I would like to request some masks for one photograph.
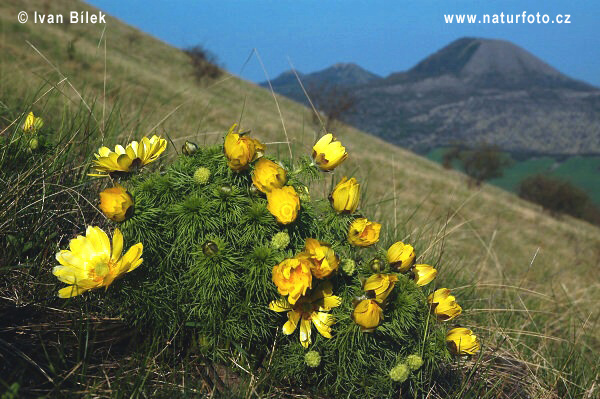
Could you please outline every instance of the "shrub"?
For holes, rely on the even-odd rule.
[[[478,186],[484,181],[503,176],[503,169],[511,164],[511,159],[505,156],[496,145],[482,144],[470,149],[461,150],[458,154],[458,158],[463,167],[464,171],[474,184]]]
[[[596,224],[600,224],[600,212],[597,207],[593,204],[587,193],[567,181],[558,178],[545,176],[540,174],[528,177],[521,181],[518,188],[519,197],[538,204],[553,215],[566,214],[570,215],[574,217],[584,219]]]
[[[202,81],[205,79],[215,79],[221,76],[223,72],[221,68],[219,67],[216,55],[200,45],[198,45],[185,49],[184,52],[189,56],[192,68],[193,68],[193,74],[197,81]]]

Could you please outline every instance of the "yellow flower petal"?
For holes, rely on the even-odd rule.
[[[296,330],[298,322],[300,318],[301,314],[298,312],[294,311],[290,311],[289,313],[288,311],[288,321],[284,324],[283,329],[283,333],[287,335],[291,334]]]
[[[302,318],[301,322],[300,323],[300,341],[303,347],[308,348],[308,346],[312,343],[311,338],[311,321],[307,319]]]

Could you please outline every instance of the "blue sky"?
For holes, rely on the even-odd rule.
[[[376,0],[270,0],[171,1],[145,0],[88,0],[89,3],[158,38],[177,47],[187,47],[199,43],[215,53],[228,70],[251,81],[262,81],[266,78],[255,57],[243,68],[245,62],[253,48],[257,49],[271,78],[290,68],[288,58],[300,72],[311,72],[325,68],[337,62],[354,62],[371,71],[383,76],[412,67],[423,58],[459,37],[468,36],[504,39],[516,43],[569,76],[600,86],[600,2],[583,0],[547,0],[543,1],[521,0],[401,0],[390,1]],[[548,14],[552,20],[556,14],[570,14],[570,24],[445,24],[443,14],[488,14],[503,13],[522,14],[523,10],[530,14]]]

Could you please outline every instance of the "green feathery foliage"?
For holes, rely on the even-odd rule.
[[[189,150],[160,172],[143,172],[123,182],[134,199],[134,214],[120,226],[128,244],[139,242],[144,244],[144,264],[129,276],[114,284],[104,299],[117,314],[134,325],[165,337],[177,336],[182,345],[191,342],[208,359],[215,362],[227,362],[234,357],[241,363],[266,373],[269,381],[336,396],[353,397],[388,397],[396,394],[402,384],[417,384],[412,374],[427,373],[430,377],[443,371],[439,365],[450,359],[444,341],[445,333],[430,316],[424,289],[418,286],[409,275],[398,273],[388,263],[384,247],[377,244],[365,248],[352,245],[347,238],[351,222],[362,216],[358,213],[338,213],[326,199],[311,198],[307,186],[323,175],[308,157],[301,158],[294,164],[285,164],[288,185],[293,186],[300,200],[300,209],[293,223],[280,225],[267,207],[267,198],[252,184],[252,168],[237,173],[229,168],[221,146]],[[298,341],[298,331],[286,336],[279,332],[287,319],[286,312],[277,313],[269,309],[269,303],[281,297],[271,276],[275,265],[304,251],[307,238],[314,238],[332,247],[341,268],[328,279],[333,285],[333,294],[341,298],[341,304],[330,311],[335,320],[332,338],[327,338],[312,330],[312,342],[307,349]],[[374,272],[393,274],[399,280],[383,304],[383,320],[374,331],[366,332],[353,321],[352,315],[358,299],[374,298],[373,292],[364,292],[363,283]],[[405,363],[407,356],[415,354],[423,360],[423,367],[412,372]],[[312,291],[320,284],[315,276]]]

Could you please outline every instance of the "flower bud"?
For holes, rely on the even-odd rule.
[[[458,355],[472,355],[480,350],[480,345],[475,334],[469,329],[461,327],[450,329],[446,336],[446,342],[451,353]]]
[[[186,140],[184,144],[182,146],[182,153],[188,156],[190,156],[197,152],[198,148],[198,146],[194,143]]]
[[[346,275],[351,276],[355,273],[356,268],[356,264],[354,260],[350,259],[344,259],[341,263],[341,268],[342,270]]]
[[[304,202],[310,202],[311,199],[310,194],[308,187],[304,186],[302,186],[299,190],[298,195],[300,200]]]
[[[226,184],[225,184],[219,187],[219,192],[225,197],[232,193],[232,188],[230,185]]]
[[[203,244],[202,249],[204,255],[209,256],[213,256],[217,254],[218,254],[219,250],[218,246],[215,242],[211,241],[208,241]]]
[[[330,133],[328,133],[319,139],[313,147],[313,151],[312,156],[316,165],[323,171],[330,171],[339,165],[346,159],[348,155],[345,149],[339,141]]]
[[[369,264],[370,269],[374,272],[377,273],[381,272],[383,270],[384,266],[380,260],[376,258],[370,261]]]
[[[239,133],[238,124],[234,124],[230,129],[224,141],[224,151],[228,161],[228,165],[233,171],[238,172],[247,168],[250,163],[262,156],[265,149],[265,146],[257,140]]]
[[[410,371],[409,366],[403,363],[400,363],[390,370],[389,375],[391,379],[395,382],[399,382],[401,383],[405,382],[408,378],[410,374]]]
[[[283,188],[287,180],[286,177],[286,172],[281,166],[274,162],[265,158],[261,158],[256,164],[252,175],[252,179],[254,186],[264,193],[270,192],[273,189]]]
[[[375,300],[371,299],[364,299],[357,303],[352,314],[352,318],[356,324],[360,325],[362,330],[372,330],[376,328],[381,322],[383,318],[383,311],[379,304]]]
[[[352,213],[356,211],[360,200],[360,187],[355,178],[348,179],[344,176],[341,181],[335,187],[330,196],[330,202],[335,210],[340,213]]]
[[[305,354],[305,362],[309,367],[314,368],[318,367],[320,365],[321,359],[320,353],[314,350],[311,350]]]
[[[441,288],[429,295],[427,299],[432,311],[440,321],[449,321],[461,314],[462,310],[461,306],[455,301],[455,297],[450,294],[450,290],[446,288]]]
[[[388,249],[387,254],[388,262],[395,268],[400,272],[405,272],[409,270],[415,258],[415,253],[413,247],[400,241],[395,243]]]
[[[133,200],[131,196],[123,186],[116,184],[114,187],[106,189],[99,194],[100,198],[100,203],[99,207],[106,217],[115,222],[121,222],[130,217],[133,211]]]
[[[205,167],[198,167],[194,173],[193,178],[196,183],[201,185],[206,184],[209,180],[211,173],[209,169]]]
[[[419,355],[415,354],[412,354],[407,357],[406,362],[409,368],[413,371],[415,371],[419,369],[423,364],[423,360]]]
[[[415,283],[419,286],[423,286],[428,284],[435,278],[437,274],[437,270],[431,266],[424,264],[417,264],[414,268],[414,279]]]
[[[30,150],[34,151],[38,149],[39,147],[39,140],[35,137],[31,139],[28,144]]]
[[[290,237],[288,233],[284,231],[282,231],[277,233],[272,237],[271,242],[271,246],[275,249],[280,250],[285,248],[289,245],[290,241]]]

